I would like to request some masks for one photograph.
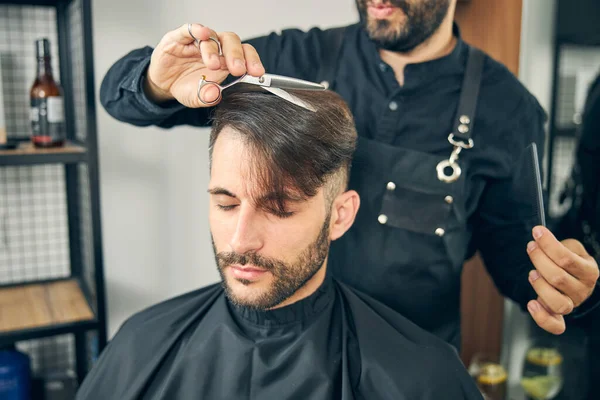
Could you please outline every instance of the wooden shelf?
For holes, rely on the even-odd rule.
[[[39,284],[29,284],[20,286],[8,287],[0,289],[0,336],[7,333],[48,328],[85,321],[94,321],[95,317],[77,281],[73,279]]]
[[[80,145],[68,142],[63,147],[49,148],[35,148],[31,142],[23,142],[16,149],[8,150],[0,150],[0,165],[24,165],[39,164],[62,163],[76,163],[85,161],[87,156],[85,147]]]

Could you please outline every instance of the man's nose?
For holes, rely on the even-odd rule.
[[[239,254],[244,254],[248,252],[256,252],[262,248],[263,244],[260,222],[258,220],[256,211],[251,206],[245,205],[241,207],[238,217],[236,228],[233,236],[230,242],[230,246],[233,251]]]

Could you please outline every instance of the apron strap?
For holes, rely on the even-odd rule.
[[[477,102],[480,86],[484,60],[485,56],[481,50],[470,46],[467,64],[462,86],[457,112],[453,128],[454,137],[466,143],[471,137],[471,133],[473,129],[474,120]]]

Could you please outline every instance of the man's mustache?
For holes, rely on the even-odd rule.
[[[263,257],[255,253],[240,254],[233,252],[222,252],[217,254],[217,260],[220,267],[224,268],[231,265],[238,264],[244,266],[248,264],[264,269],[271,272],[275,272],[280,269],[281,262]]]

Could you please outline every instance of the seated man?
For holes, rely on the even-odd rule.
[[[211,399],[309,400],[332,399],[482,399],[479,391],[451,347],[382,304],[326,275],[329,242],[339,238],[351,227],[360,204],[357,192],[346,190],[352,155],[355,149],[356,134],[351,113],[339,96],[331,92],[294,92],[317,110],[311,112],[273,95],[253,90],[228,94],[216,109],[210,140],[210,225],[215,255],[222,282],[158,304],[130,318],[111,341],[81,387],[77,399]],[[364,279],[369,279],[370,265],[364,265]]]

